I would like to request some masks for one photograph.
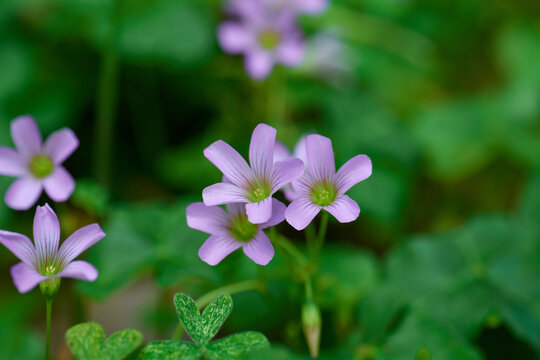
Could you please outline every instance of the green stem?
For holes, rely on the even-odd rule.
[[[316,242],[314,246],[313,258],[312,259],[317,268],[320,256],[320,252],[323,246],[327,232],[329,216],[328,212],[324,211],[321,213],[321,217],[319,226],[319,230],[317,234]]]
[[[51,325],[52,303],[52,299],[46,299],[46,333],[45,354],[45,359],[48,360],[50,359],[50,341]]]
[[[109,185],[111,168],[112,146],[117,100],[118,76],[118,65],[117,36],[120,19],[121,4],[122,0],[116,0],[111,10],[110,25],[107,43],[102,55],[102,62],[99,77],[96,107],[96,115],[95,134],[96,138],[95,169],[97,179],[105,185]]]
[[[210,292],[206,294],[199,298],[196,302],[200,310],[207,305],[216,298],[223,293],[234,294],[250,290],[262,290],[262,283],[258,280],[249,280],[245,281],[236,283],[221,287]]]

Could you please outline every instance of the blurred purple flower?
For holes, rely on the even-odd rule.
[[[317,14],[322,12],[328,7],[328,0],[230,0],[228,4],[227,9],[230,13],[248,17],[252,16],[252,14],[262,7],[264,9],[268,12],[274,11],[280,11],[284,10],[289,11],[294,14]]]
[[[228,255],[241,247],[245,254],[258,265],[267,265],[272,259],[274,255],[274,248],[263,230],[281,223],[284,219],[285,205],[277,200],[272,198],[272,216],[267,222],[257,225],[250,222],[247,217],[245,207],[240,204],[226,204],[227,212],[217,206],[207,206],[200,202],[189,205],[186,211],[187,222],[189,227],[207,233],[211,235],[201,247],[198,254],[201,259],[211,265],[216,265]]]
[[[323,136],[317,135],[308,135],[305,146],[307,159],[305,173],[298,179],[292,182],[292,186],[298,197],[287,208],[285,214],[287,222],[297,230],[303,230],[322,209],[326,210],[342,223],[354,221],[359,216],[360,210],[358,204],[345,194],[351,187],[371,176],[372,170],[371,160],[365,155],[357,155],[344,164],[336,173],[334,157],[331,140]]]
[[[65,240],[59,249],[60,233],[60,225],[57,217],[53,210],[47,205],[37,207],[33,228],[35,247],[29,238],[21,234],[0,230],[0,242],[22,261],[11,268],[12,279],[19,292],[26,293],[43,281],[62,277],[79,279],[89,281],[95,281],[98,276],[97,270],[90,263],[83,261],[73,261],[77,256],[103,238],[105,234],[98,224],[89,225],[78,230]]]
[[[31,116],[21,116],[11,122],[11,134],[17,150],[5,147],[0,147],[0,174],[19,178],[9,187],[4,199],[8,206],[17,210],[26,210],[33,206],[41,194],[43,189],[53,201],[59,202],[67,200],[71,195],[75,187],[75,181],[61,164],[79,147],[79,141],[73,131],[67,128],[59,130],[50,135],[46,141],[42,144],[42,137],[35,121]]]
[[[249,221],[254,224],[261,224],[267,222],[273,216],[272,195],[284,186],[300,176],[303,172],[305,166],[301,160],[294,158],[290,158],[274,163],[273,159],[276,131],[273,127],[265,124],[260,124],[253,131],[249,152],[249,165],[239,153],[222,140],[217,141],[204,150],[205,157],[213,163],[226,177],[226,181],[206,187],[203,191],[203,200],[205,205],[210,206],[234,203],[246,203],[245,208]]]
[[[302,136],[295,146],[292,155],[289,150],[282,142],[276,141],[274,149],[274,162],[280,161],[286,159],[293,157],[302,160],[305,165],[307,161],[305,147],[306,136]],[[283,189],[284,195],[287,200],[292,201],[299,197],[298,196],[289,183]]]
[[[241,54],[245,55],[244,62],[246,71],[251,78],[258,80],[268,77],[277,62],[290,67],[299,65],[304,58],[305,48],[302,34],[297,25],[294,13],[287,8],[279,9],[272,9],[267,6],[268,1],[240,0],[242,1],[233,1],[230,7],[234,13],[239,15],[237,19],[223,22],[218,29],[218,40],[224,51],[231,54]]]

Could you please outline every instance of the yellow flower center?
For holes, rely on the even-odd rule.
[[[257,233],[258,229],[257,225],[250,223],[246,215],[239,215],[231,220],[229,227],[230,234],[237,240],[241,242],[249,242],[254,238]]]
[[[51,159],[48,155],[40,154],[36,155],[30,160],[29,167],[30,172],[37,178],[40,179],[44,178],[48,176],[54,171],[54,167],[53,163]]]
[[[310,198],[312,202],[319,206],[323,207],[331,205],[335,200],[337,196],[337,192],[335,186],[330,182],[325,182],[323,183],[319,183],[312,186],[310,193]]]
[[[270,30],[265,30],[259,34],[258,39],[260,46],[264,49],[268,50],[272,50],[276,48],[279,44],[281,40],[280,36],[277,32]]]

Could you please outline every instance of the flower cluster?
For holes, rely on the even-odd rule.
[[[12,279],[19,292],[25,293],[31,290],[39,284],[44,295],[48,298],[54,297],[60,285],[60,278],[64,277],[92,281],[97,280],[98,272],[92,265],[84,261],[73,261],[76,257],[105,236],[98,224],[89,225],[78,230],[65,240],[60,247],[60,225],[56,215],[49,205],[37,207],[33,225],[34,245],[27,236],[12,232],[0,230],[0,243],[22,261],[11,268]],[[70,197],[75,188],[75,180],[61,164],[79,147],[79,141],[73,131],[67,128],[56,131],[44,142],[36,123],[31,116],[21,116],[11,122],[11,135],[16,148],[0,147],[0,174],[19,178],[10,187],[5,196],[5,204],[16,210],[27,210],[34,205],[44,190],[51,199],[58,202],[65,201]]]
[[[218,40],[224,51],[231,54],[243,54],[245,69],[250,77],[257,80],[266,78],[271,72],[276,63],[280,63],[286,66],[297,66],[303,61],[305,54],[305,45],[302,33],[297,23],[297,16],[304,13],[313,14],[323,11],[327,5],[327,0],[229,0],[226,10],[234,19],[224,21],[218,29]]]
[[[204,154],[224,175],[222,182],[209,186],[203,190],[203,202],[191,204],[186,210],[187,222],[191,228],[205,232],[211,235],[199,250],[199,257],[210,265],[216,265],[226,256],[241,247],[245,254],[259,265],[266,265],[273,258],[274,252],[273,246],[262,230],[276,225],[285,220],[298,231],[308,226],[314,218],[321,210],[325,210],[342,223],[354,221],[359,215],[360,209],[357,203],[345,194],[352,186],[371,176],[372,168],[370,159],[365,155],[358,155],[349,160],[336,172],[331,140],[321,135],[314,134],[301,138],[292,155],[284,145],[276,141],[276,130],[268,125],[260,123],[253,132],[249,151],[249,165],[239,153],[226,143],[220,140],[214,143],[204,150]],[[288,207],[272,197],[281,188],[284,192],[286,198],[291,202]],[[226,212],[218,205],[226,205]]]

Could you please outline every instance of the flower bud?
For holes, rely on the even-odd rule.
[[[302,320],[303,328],[310,354],[312,358],[317,358],[319,354],[319,350],[321,331],[322,324],[320,311],[318,305],[311,301],[308,301],[303,305],[302,310]]]
[[[41,282],[39,285],[40,285],[40,289],[42,293],[46,300],[53,300],[57,293],[58,293],[60,286],[61,280],[60,276],[55,278],[50,278]]]
[[[417,354],[416,356],[416,360],[429,360],[431,359],[429,351],[425,348],[421,348]]]

